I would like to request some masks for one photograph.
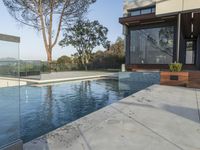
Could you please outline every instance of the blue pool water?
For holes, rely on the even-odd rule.
[[[133,93],[135,89],[131,89],[127,83],[123,83],[123,88],[125,85],[126,89],[122,89],[118,81],[114,79],[99,79],[101,80],[83,81],[66,83],[60,84],[41,87],[35,87],[25,86],[21,88],[21,121],[22,119],[21,131],[22,141],[26,142],[42,135],[75,120],[108,105],[121,99],[128,96]]]
[[[20,88],[20,106],[18,100],[17,99],[19,95],[19,90],[17,87],[3,88],[0,89],[0,145],[4,144],[19,138],[19,135],[23,141],[27,142],[44,134],[73,121],[117,101],[149,86],[159,80],[156,75],[155,82],[153,76],[149,76],[149,79],[147,79],[146,75],[134,75],[134,80],[130,81],[132,78],[131,74],[125,74],[126,75],[122,77],[127,79],[123,81],[121,80],[119,81],[115,79],[103,79],[87,81],[80,81],[63,83],[40,87],[28,86],[23,86]],[[21,122],[21,126],[19,126],[19,115]],[[20,116],[18,109],[19,105],[20,107]]]

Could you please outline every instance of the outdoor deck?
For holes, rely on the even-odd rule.
[[[28,143],[24,144],[24,150],[65,150],[67,149],[72,150],[152,150],[200,150],[200,115],[199,105],[200,103],[200,90],[180,87],[174,87],[154,85],[131,96],[91,114],[43,136]]]

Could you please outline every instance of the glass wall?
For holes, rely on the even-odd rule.
[[[166,27],[147,28],[145,29],[131,30],[130,33],[130,63],[133,64],[168,64],[173,62],[173,58],[174,40],[174,27],[172,26],[168,26]]]
[[[9,36],[0,34],[0,149],[3,147],[7,146],[12,143],[12,144],[20,140],[20,117],[19,96],[19,72],[18,74],[19,66],[18,62],[19,50],[19,38],[17,37]]]

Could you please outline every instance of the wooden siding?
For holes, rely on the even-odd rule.
[[[161,72],[160,75],[160,84],[163,85],[178,86],[187,86],[189,78],[189,73],[187,72]],[[177,77],[177,79],[171,79],[171,77]]]
[[[154,14],[156,13],[150,13],[152,14],[148,14],[136,16],[123,17],[119,18],[119,22],[124,25],[131,26],[131,27],[136,26],[142,25],[147,24],[145,25],[156,24],[166,22],[173,22],[177,20],[177,16],[176,15],[172,15],[165,17],[158,17]]]
[[[200,88],[200,71],[191,71],[189,72],[160,72],[160,83],[161,85],[178,86],[184,86],[190,88]],[[172,77],[176,77],[177,75],[177,80],[174,80],[170,78]]]
[[[189,72],[189,81],[187,87],[194,88],[200,88],[200,72],[199,71],[195,71],[193,72]]]

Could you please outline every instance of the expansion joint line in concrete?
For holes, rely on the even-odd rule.
[[[200,97],[198,97],[197,90],[196,88],[195,90],[196,98],[197,108],[199,120],[199,124],[200,122],[200,105],[199,103],[200,99],[199,101]]]
[[[173,145],[177,148],[181,150],[185,150],[184,149],[175,143],[171,141],[165,137],[161,135],[146,125],[132,117],[133,116],[128,115],[117,108],[113,106],[111,106],[111,107],[120,113],[127,117],[131,119],[137,123],[145,128],[150,131],[154,134],[158,136],[167,142]]]
[[[92,149],[86,138],[78,126],[77,128],[82,138],[86,144],[88,149],[91,150],[92,150]]]

